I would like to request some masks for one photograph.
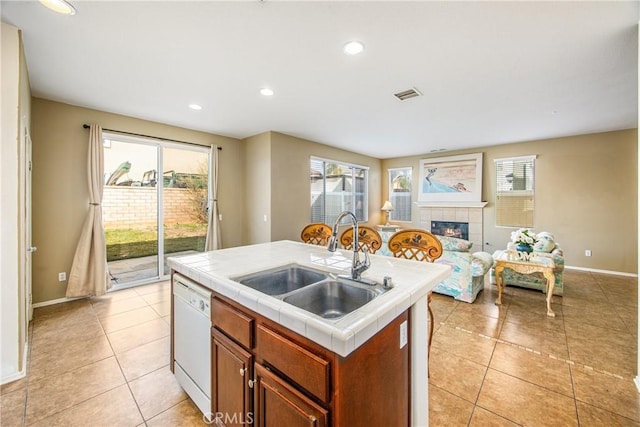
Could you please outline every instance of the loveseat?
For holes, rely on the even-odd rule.
[[[555,241],[552,234],[546,232],[542,232],[537,235],[540,239],[533,248],[532,256],[544,257],[548,257],[552,259],[555,265],[554,273],[555,281],[553,295],[563,296],[563,278],[564,262],[563,251]],[[527,274],[518,273],[506,267],[503,272],[504,284],[532,289],[540,290],[546,294],[547,281],[541,273]],[[495,272],[493,267],[490,271],[490,283],[495,285]],[[492,255],[495,259],[504,251],[498,250]]]
[[[472,243],[466,240],[456,238],[441,236],[436,236],[442,244],[443,248],[443,255],[434,262],[438,263],[448,265],[452,268],[452,274],[446,279],[434,288],[433,292],[451,296],[458,300],[470,303],[473,303],[477,295],[484,287],[484,276],[489,271],[493,264],[493,259],[490,253],[484,252],[478,252],[470,253]]]

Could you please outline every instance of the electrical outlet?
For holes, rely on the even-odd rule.
[[[266,214],[264,214],[263,217],[263,221],[266,222],[268,221],[268,218]]]
[[[60,272],[58,275],[58,280],[61,282],[66,281],[66,272]]]
[[[585,250],[585,256],[590,257],[592,256],[592,251],[590,250]]]
[[[403,348],[408,342],[408,329],[407,321],[405,321],[401,323],[400,328],[400,348]]]
[[[222,221],[222,214],[219,214],[219,221]]]

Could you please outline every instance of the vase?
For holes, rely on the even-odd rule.
[[[533,250],[532,246],[528,244],[517,244],[516,247],[517,251],[520,252],[531,253]]]

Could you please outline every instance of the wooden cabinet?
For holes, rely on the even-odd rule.
[[[347,357],[342,357],[227,298],[214,293],[212,303],[212,411],[219,424],[225,426],[254,424],[261,427],[274,426],[353,427],[379,425],[408,427],[410,410],[410,374],[409,345],[401,344],[400,334],[401,324],[409,322],[408,311],[402,313],[388,325]]]
[[[323,427],[328,426],[328,411],[308,398],[285,381],[257,363],[255,367],[256,375],[256,426],[263,427]]]
[[[240,347],[214,328],[212,332],[212,408],[213,416],[218,418],[218,425],[223,425],[228,427],[245,425],[250,424],[253,418],[253,401],[252,396],[253,392],[248,381],[253,379],[253,358],[252,354]]]

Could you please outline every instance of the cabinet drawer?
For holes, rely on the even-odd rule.
[[[238,310],[215,297],[212,297],[212,322],[213,326],[222,331],[247,349],[253,348],[253,328],[254,320]]]
[[[287,338],[261,325],[257,325],[257,352],[260,358],[287,377],[294,381],[300,386],[323,401],[328,403],[330,399],[329,387],[330,363],[322,358],[314,354]]]

